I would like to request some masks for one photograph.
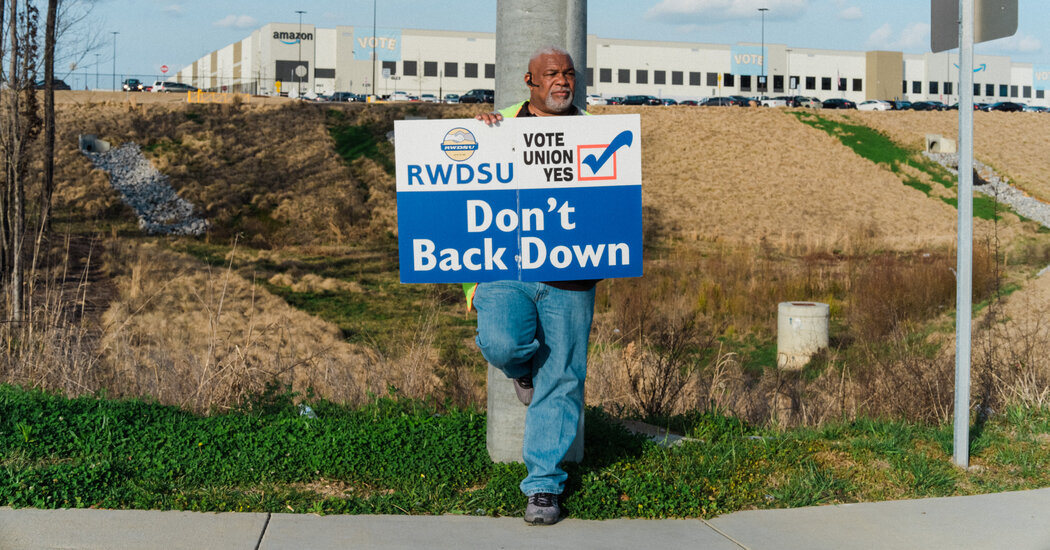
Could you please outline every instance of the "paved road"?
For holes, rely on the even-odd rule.
[[[587,521],[568,519],[553,527],[528,527],[521,519],[453,516],[319,516],[294,514],[224,513],[88,510],[46,510],[0,508],[0,550],[54,549],[220,549],[224,550],[431,549],[631,549],[792,550],[911,549],[1050,550],[1050,489],[986,495],[789,509],[738,512],[709,520],[631,520]]]

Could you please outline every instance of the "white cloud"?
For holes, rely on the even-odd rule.
[[[180,4],[169,4],[162,7],[161,11],[166,14],[176,16],[180,16],[184,14],[184,7]]]
[[[233,15],[231,14],[213,24],[218,27],[235,28],[249,28],[257,26],[257,21],[254,17],[247,15]]]
[[[853,6],[844,9],[839,13],[838,17],[843,20],[858,20],[863,18],[863,13],[860,7]]]
[[[887,23],[872,32],[866,43],[869,49],[911,51],[924,48],[929,48],[930,32],[930,25],[926,23],[912,23],[898,33],[894,31],[893,27]]]
[[[1018,53],[1031,53],[1040,52],[1042,48],[1041,40],[1033,36],[1019,33],[1012,36],[987,42],[979,46],[984,54],[992,51],[1005,54]]]
[[[649,19],[678,24],[686,23],[707,24],[731,20],[754,19],[760,17],[759,8],[769,8],[764,17],[770,20],[790,20],[798,17],[808,8],[809,0],[662,0],[659,4],[649,9],[645,15]]]

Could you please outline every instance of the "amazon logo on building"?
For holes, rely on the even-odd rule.
[[[313,33],[307,32],[293,32],[273,31],[273,39],[277,40],[284,44],[293,45],[305,40],[313,41]]]

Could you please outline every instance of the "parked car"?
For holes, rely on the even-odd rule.
[[[822,102],[818,99],[814,97],[800,96],[790,96],[788,107],[800,107],[817,109],[822,107]]]
[[[410,96],[406,91],[400,90],[396,90],[387,96],[386,100],[391,102],[395,102],[410,101]]]
[[[908,101],[900,100],[892,102],[894,110],[910,110],[912,107],[912,103]]]
[[[661,100],[651,95],[629,95],[624,98],[622,105],[661,105]]]
[[[989,107],[989,111],[1014,112],[1020,112],[1024,110],[1024,105],[1019,103],[1006,101],[1008,102],[998,102],[993,104]]]
[[[947,110],[947,106],[939,101],[921,101],[919,102],[915,102],[911,104],[911,109],[918,111],[942,111]]]
[[[135,92],[143,91],[146,85],[138,79],[130,78],[123,81],[122,88],[124,91]]]
[[[451,104],[455,104],[460,102],[460,96],[461,95],[457,94],[450,93],[445,95],[443,99],[444,103]]]
[[[601,96],[596,94],[588,94],[586,98],[586,105],[607,105],[607,100]]]
[[[693,106],[698,106],[698,101],[694,100],[684,100],[679,102],[678,101],[678,105]]]
[[[959,108],[959,104],[958,102],[951,105],[946,109],[951,110],[956,110],[956,112]],[[977,111],[981,110],[980,104],[978,103],[974,103],[973,106],[973,111]]]
[[[670,98],[663,98],[662,97],[661,102],[663,105],[668,106],[676,105],[679,103],[675,100]]]
[[[1025,112],[1050,112],[1050,108],[1043,106],[1035,106],[1027,105],[1023,108]]]
[[[857,104],[857,109],[863,111],[885,111],[892,110],[892,106],[889,102],[880,100],[867,100]]]
[[[622,105],[622,103],[624,99],[625,98],[617,96],[615,97],[611,97],[606,100],[606,104],[609,105]]]
[[[789,104],[789,98],[785,96],[777,97],[774,98],[766,96],[759,97],[759,104],[764,107],[787,107]]]
[[[739,106],[740,104],[739,100],[729,97],[711,97],[703,100],[700,104],[700,106]]]
[[[58,79],[52,79],[52,86],[53,90],[71,90],[70,86],[62,80]],[[45,80],[39,80],[34,83],[34,89],[44,89],[45,85]]]
[[[830,98],[822,102],[822,108],[827,109],[856,109],[857,106],[855,102],[842,98]]]
[[[421,94],[419,98],[421,102],[435,103],[439,102],[437,96],[434,94],[429,93]]]
[[[459,97],[459,103],[494,103],[494,90],[488,89],[473,89]]]
[[[151,92],[160,92],[183,93],[190,91],[197,91],[197,88],[184,83],[165,81],[156,81],[151,88]]]
[[[330,95],[325,97],[325,101],[338,102],[350,102],[359,101],[358,96],[350,92],[335,92]]]

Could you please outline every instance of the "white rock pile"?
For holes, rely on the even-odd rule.
[[[1009,205],[1017,214],[1033,220],[1045,226],[1050,228],[1050,205],[1029,196],[1019,189],[1010,185],[1007,178],[1000,176],[992,169],[974,158],[974,168],[982,179],[986,181],[987,185],[975,185],[974,189],[992,197],[1002,203]],[[934,153],[924,152],[925,155],[957,175],[958,159],[958,153]]]
[[[111,185],[120,192],[125,203],[133,209],[138,217],[140,229],[149,234],[199,236],[204,234],[208,227],[207,221],[194,215],[194,208],[192,204],[179,196],[171,186],[166,176],[157,171],[143,155],[137,143],[126,143],[120,147],[99,153],[85,152],[95,166],[109,173]]]

